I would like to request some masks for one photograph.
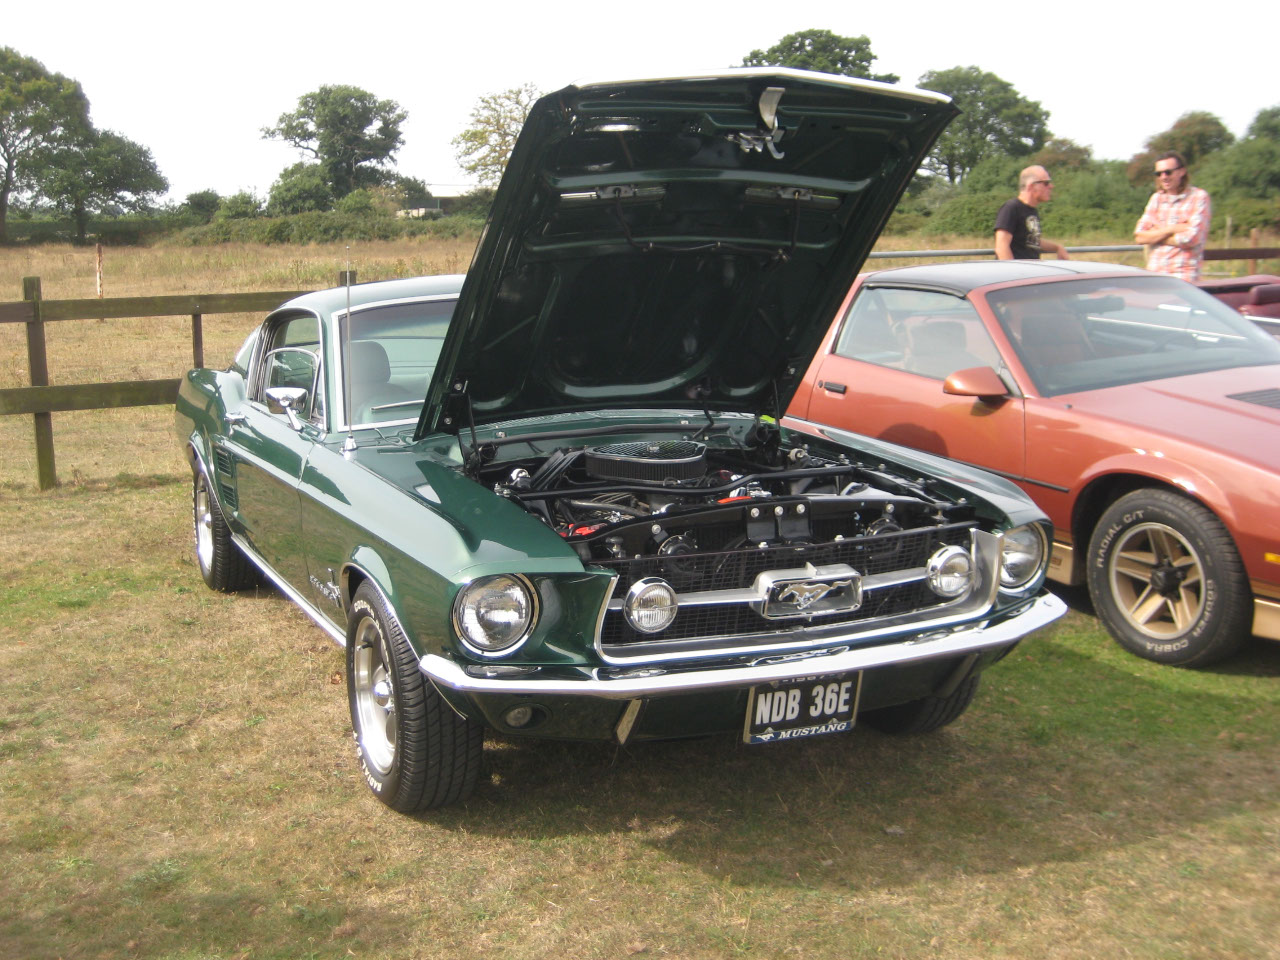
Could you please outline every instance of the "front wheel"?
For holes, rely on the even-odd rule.
[[[954,722],[967,710],[975,695],[979,685],[980,676],[976,674],[967,677],[950,695],[943,697],[928,697],[895,706],[868,711],[859,718],[882,732],[892,734],[920,734],[930,732]]]
[[[202,577],[210,588],[224,592],[231,592],[252,586],[257,580],[256,569],[235,544],[224,516],[203,470],[196,467],[193,476],[193,530],[195,554]]]
[[[1182,666],[1203,666],[1236,652],[1251,634],[1252,600],[1241,561],[1229,532],[1211,511],[1187,497],[1166,490],[1142,489],[1120,498],[1103,513],[1093,532],[1089,547],[1086,578],[1095,610],[1115,640],[1132,653],[1156,662]]]
[[[448,805],[468,797],[475,787],[482,759],[484,729],[476,721],[458,716],[418,669],[416,656],[379,593],[366,582],[355,592],[348,628],[346,654],[348,698],[358,756],[366,782],[378,798],[401,813]]]

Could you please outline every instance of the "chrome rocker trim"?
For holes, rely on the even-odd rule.
[[[763,656],[749,663],[720,668],[637,667],[630,670],[593,670],[591,676],[578,680],[558,678],[537,679],[527,674],[504,679],[471,675],[460,665],[437,654],[426,654],[419,662],[419,668],[426,677],[443,687],[465,694],[509,694],[555,696],[583,696],[618,700],[728,688],[904,664],[960,655],[1010,645],[1066,613],[1066,604],[1053,594],[1042,594],[1016,615],[994,623],[986,621],[972,626],[930,631],[909,640],[866,647]]]

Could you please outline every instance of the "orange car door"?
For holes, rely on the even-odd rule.
[[[805,418],[981,466],[1015,479],[1022,477],[1025,462],[1023,400],[1016,392],[985,398],[949,395],[942,390],[946,376],[959,370],[987,366],[1000,373],[1002,366],[999,352],[972,306],[961,298],[940,292],[890,288],[864,288],[856,297],[829,349],[817,365]]]

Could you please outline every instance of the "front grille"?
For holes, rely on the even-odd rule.
[[[746,547],[718,552],[619,560],[600,563],[619,575],[612,597],[621,598],[636,581],[648,577],[661,577],[680,593],[688,593],[751,588],[760,572],[845,563],[865,577],[921,568],[935,551],[946,545],[969,546],[971,524],[953,524],[859,538],[808,544],[775,545],[762,548]],[[924,611],[948,602],[934,594],[924,583],[918,580],[867,592],[859,609],[808,618],[766,619],[744,602],[683,607],[667,630],[654,634],[641,634],[631,629],[620,609],[607,611],[599,638],[606,648],[713,638],[749,638],[753,635],[773,635],[800,626],[828,626]]]

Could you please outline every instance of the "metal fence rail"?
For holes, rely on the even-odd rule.
[[[946,258],[990,258],[995,256],[995,248],[900,251],[874,251],[869,254],[869,259]],[[1207,261],[1280,259],[1280,248],[1245,247],[1247,248],[1234,248],[1206,249],[1202,258]],[[1135,244],[1124,245],[1072,246],[1066,248],[1069,254],[1086,253],[1117,253],[1140,252],[1145,249],[1143,245]]]

